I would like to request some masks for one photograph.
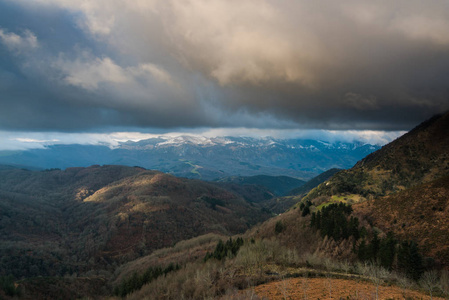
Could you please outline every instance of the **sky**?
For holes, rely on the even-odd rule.
[[[381,144],[389,141],[433,115],[449,110],[449,0],[407,0],[385,1],[351,0],[330,1],[326,0],[132,0],[0,0],[0,149],[41,146],[46,143],[75,142],[97,143],[172,133],[242,135],[313,136],[335,138],[361,137]]]

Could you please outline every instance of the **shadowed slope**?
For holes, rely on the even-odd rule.
[[[159,248],[170,246],[179,241],[210,232],[214,232],[228,235],[245,231],[251,225],[270,217],[255,205],[251,205],[240,197],[216,186],[202,181],[178,178],[159,172],[137,168],[117,166],[94,166],[87,168],[70,168],[66,170],[53,170],[37,172],[16,169],[0,171],[0,231],[1,275],[13,274],[17,278],[33,276],[58,276],[84,273],[92,269],[112,270],[114,264],[130,260]]]
[[[370,198],[382,196],[395,192],[403,190],[418,184],[428,182],[445,175],[449,173],[449,113],[440,116],[436,116],[418,126],[403,136],[392,142],[358,162],[352,169],[341,171],[307,195],[307,199],[312,199],[322,196],[327,196],[347,194],[358,194],[365,198]]]

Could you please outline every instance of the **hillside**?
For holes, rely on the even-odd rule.
[[[331,178],[313,190],[302,199],[303,203],[311,202],[314,207],[320,208],[331,203],[337,203],[342,202],[354,205],[354,214],[375,228],[381,236],[385,236],[390,231],[401,240],[407,240],[415,242],[423,255],[431,257],[439,264],[449,266],[447,223],[446,212],[448,204],[449,148],[449,112],[424,122],[406,134],[360,161],[351,169],[339,172]]]
[[[116,295],[132,299],[262,299],[325,299],[329,298],[362,299],[389,299],[393,298],[418,299],[443,299],[443,295],[448,295],[448,286],[444,284],[449,273],[443,273],[446,277],[434,280],[433,298],[429,296],[425,285],[415,283],[400,273],[385,269],[367,262],[358,262],[352,250],[353,239],[336,241],[329,238],[321,238],[320,233],[310,227],[310,215],[303,217],[299,209],[292,209],[286,213],[271,219],[241,235],[230,238],[208,235],[180,243],[171,248],[162,249],[149,256],[146,256],[122,266],[117,271],[111,284],[114,288]],[[152,277],[155,269],[172,264],[180,264],[181,268],[167,272],[164,276]],[[232,245],[241,238],[243,244],[237,248],[236,253],[231,253]],[[278,224],[282,224],[282,229],[277,231]]]
[[[30,171],[19,169],[10,169],[0,170],[0,228],[1,276],[11,274],[18,278],[34,276],[57,276],[86,274],[89,270],[95,270],[96,274],[101,270],[106,274],[113,271],[116,264],[125,262],[163,247],[170,246],[179,241],[210,232],[228,235],[243,232],[252,225],[270,217],[255,205],[251,205],[242,198],[221,188],[205,182],[179,178],[159,172],[135,167],[109,166],[93,166],[88,168],[70,168],[66,170]]]
[[[399,238],[403,240],[412,240],[417,242],[425,256],[431,257],[436,260],[437,264],[449,265],[449,175],[424,184],[415,186],[406,190],[384,197],[365,202],[354,206],[355,214],[362,216],[366,219],[369,220],[384,232],[393,232]]]
[[[350,195],[358,195],[365,199],[376,198],[409,188],[416,185],[434,180],[449,173],[449,113],[431,118],[424,122],[403,136],[385,146],[361,160],[353,168],[338,173],[329,180],[307,195],[307,199],[313,199],[321,196],[326,197],[344,195],[349,199],[358,200],[358,196],[354,198]]]
[[[343,170],[341,169],[334,168],[329,170],[328,170],[311,179],[305,183],[301,186],[292,190],[289,192],[289,196],[304,196],[311,190],[320,184],[329,179],[337,173]]]
[[[305,181],[299,179],[286,176],[278,176],[258,175],[256,176],[243,177],[241,176],[226,177],[218,180],[216,182],[224,186],[231,186],[239,185],[243,187],[253,186],[261,189],[265,189],[269,192],[275,196],[284,196],[293,189],[297,188],[305,184]]]

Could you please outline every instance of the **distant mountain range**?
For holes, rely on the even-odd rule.
[[[0,151],[0,164],[7,164],[29,168],[51,169],[49,168],[85,167],[97,164],[111,164],[144,167],[183,177],[210,180],[232,176],[243,176],[266,175],[277,176],[281,175],[295,177],[303,180],[307,180],[329,169],[334,168],[346,169],[352,167],[357,161],[381,147],[359,142],[339,142],[331,143],[314,140],[235,137],[223,137],[211,138],[192,136],[179,136],[174,138],[165,137],[155,138],[133,142],[124,142],[114,148],[98,145],[54,145],[48,146],[44,149],[34,149],[23,151]]]

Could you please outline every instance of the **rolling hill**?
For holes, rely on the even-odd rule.
[[[301,186],[305,184],[305,181],[290,177],[286,176],[278,176],[259,175],[255,176],[243,177],[239,176],[227,177],[220,179],[216,181],[221,186],[239,191],[246,189],[255,190],[260,190],[266,193],[272,197],[283,196],[287,194],[292,190]],[[259,201],[263,200],[263,199],[267,197],[261,197]]]
[[[297,203],[311,190],[317,186],[330,178],[335,174],[342,170],[333,168],[313,178],[306,182],[302,185],[289,191],[288,194],[281,197],[274,197],[267,200],[263,202],[263,206],[274,213],[279,214],[284,212],[293,206]]]
[[[302,197],[306,195],[309,191],[316,187],[320,184],[329,179],[337,173],[343,170],[341,169],[334,168],[329,170],[328,170],[315,177],[311,179],[301,186],[298,187],[294,189],[289,192],[289,196],[297,196]]]
[[[111,272],[116,264],[125,262],[163,247],[170,246],[179,241],[210,232],[228,235],[246,231],[251,225],[269,218],[270,214],[263,212],[256,204],[250,204],[242,198],[226,190],[205,182],[176,177],[156,171],[151,171],[135,167],[111,166],[92,166],[88,168],[69,168],[65,170],[31,171],[19,169],[0,169],[0,229],[1,275],[11,274],[17,277],[79,275],[92,270]]]

